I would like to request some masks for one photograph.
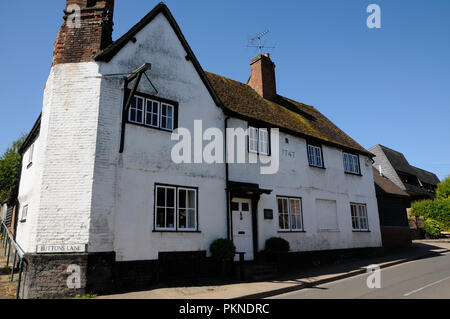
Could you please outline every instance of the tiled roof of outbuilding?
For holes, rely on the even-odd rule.
[[[377,194],[387,194],[399,196],[403,196],[407,197],[410,195],[396,185],[386,177],[380,175],[379,171],[374,168],[373,169],[374,178],[376,189]]]

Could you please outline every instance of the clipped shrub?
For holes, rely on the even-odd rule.
[[[220,261],[227,260],[233,260],[236,253],[236,248],[234,244],[231,240],[225,239],[217,239],[211,244],[210,248],[211,254],[213,258]]]
[[[433,219],[429,219],[431,218],[424,220],[424,229],[425,233],[429,235],[430,238],[439,238],[443,229],[443,225],[439,222]]]
[[[290,251],[290,247],[289,242],[281,238],[274,238],[267,239],[265,249],[266,253],[272,254],[273,253],[277,254],[282,253],[287,253]]]

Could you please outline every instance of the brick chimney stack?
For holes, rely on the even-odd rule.
[[[259,55],[251,60],[250,64],[251,66],[251,76],[248,83],[254,90],[264,98],[270,100],[274,100],[277,95],[276,90],[275,65],[270,58],[270,55],[267,53],[263,55]]]
[[[113,22],[114,0],[66,0],[66,5],[64,22],[58,33],[55,43],[53,59],[53,65],[65,63],[73,63],[93,61],[95,56],[102,50],[112,43]],[[78,6],[80,11],[77,19],[77,11],[73,10]]]

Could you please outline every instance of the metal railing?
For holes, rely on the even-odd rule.
[[[9,263],[12,255],[13,255],[13,259],[12,263],[10,281],[13,282],[16,268],[17,266],[18,272],[18,283],[16,293],[16,299],[19,299],[20,295],[20,289],[21,285],[25,254],[22,248],[18,245],[5,223],[0,219],[1,226],[0,227],[0,248],[3,249],[3,253],[6,258],[6,268],[9,267]]]

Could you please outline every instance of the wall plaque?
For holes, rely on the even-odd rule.
[[[273,220],[273,210],[271,209],[265,209],[264,212],[264,219],[267,220]]]

